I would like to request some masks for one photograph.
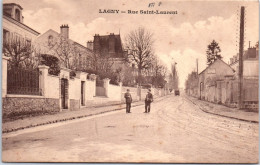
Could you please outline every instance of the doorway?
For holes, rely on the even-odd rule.
[[[84,106],[85,104],[85,81],[81,81],[81,105]]]
[[[204,83],[200,82],[200,97],[199,97],[201,101],[202,97],[203,84]]]
[[[61,103],[62,109],[68,109],[68,80],[66,79],[61,79]]]

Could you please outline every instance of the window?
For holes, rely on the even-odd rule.
[[[23,36],[17,33],[14,33],[14,38],[11,39],[13,39],[17,42],[20,42],[25,39],[22,37]]]
[[[15,19],[20,22],[21,21],[20,18],[20,11],[21,10],[17,9],[15,11]]]
[[[31,40],[30,39],[26,39],[26,45],[31,46]]]
[[[8,30],[4,29],[3,30],[3,41],[5,41],[9,40],[10,36],[10,32]]]
[[[53,36],[51,35],[49,36],[48,37],[48,44],[49,46],[53,45]]]

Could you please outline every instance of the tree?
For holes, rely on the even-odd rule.
[[[255,45],[255,48],[259,48],[259,41],[257,41]]]
[[[85,69],[81,70],[91,74],[97,74],[98,76],[98,80],[101,80],[105,78],[109,78],[110,79],[110,83],[113,84],[118,85],[122,80],[122,68],[113,69],[114,61],[115,60],[108,55],[106,55],[99,53],[93,53],[93,54],[89,59],[91,64],[91,68],[87,69]]]
[[[57,57],[45,54],[42,54],[41,57],[41,64],[44,65],[49,66],[49,74],[53,75],[57,75],[56,76],[60,73],[60,70],[59,61]]]
[[[221,50],[218,44],[214,39],[208,46],[206,51],[207,57],[207,64],[209,65],[215,61],[217,59],[222,59],[221,53],[220,55]]]
[[[98,75],[102,77],[100,78],[110,78],[112,72],[113,72],[112,68],[114,63],[113,58],[111,58],[107,55],[108,56],[102,56],[101,54],[97,53],[92,53],[94,54],[90,57],[91,63],[91,67],[95,74],[100,74]]]
[[[178,89],[179,78],[178,75],[176,65],[178,63],[175,63],[171,65],[171,72],[169,76],[169,86],[171,90],[175,89],[174,90]]]
[[[36,55],[34,58],[33,54],[35,51],[34,47],[32,45],[29,41],[19,37],[11,35],[10,37],[3,40],[3,54],[8,57],[10,57],[10,61],[9,59],[10,65],[8,65],[12,68],[17,69],[20,67],[24,67],[28,66],[37,67],[34,65],[37,65],[37,59]]]
[[[161,64],[158,58],[156,57],[154,57],[154,60],[153,60],[151,69],[152,73],[152,80],[151,84],[153,84],[153,86],[158,87],[164,87],[165,85],[165,81],[166,83],[165,79],[167,70],[165,66]]]
[[[136,68],[135,69],[134,65],[133,64],[130,68],[130,66],[125,68],[127,69],[124,70],[124,73],[122,77],[123,77],[122,80],[124,86],[134,86],[135,84],[135,77],[134,73]]]
[[[153,53],[153,45],[154,41],[153,38],[153,34],[146,30],[146,29],[139,27],[141,28],[135,29],[137,30],[132,31],[126,36],[125,41],[125,45],[126,47],[129,51],[127,56],[128,62],[132,63],[136,65],[138,69],[138,82],[140,85],[140,80],[142,72],[142,70],[149,68],[151,66]]]
[[[79,55],[79,52],[75,45],[73,41],[69,41],[71,40],[65,38],[60,35],[56,38],[56,41],[52,44],[47,45],[49,46],[50,50],[54,50],[55,54],[58,56],[62,66],[69,69],[76,69],[74,68],[78,65],[75,65],[75,61],[79,58],[76,57]]]
[[[37,46],[40,48],[41,48],[41,54],[48,54],[57,57],[59,61],[59,65],[62,67],[64,67],[73,70],[82,70],[82,65],[81,67],[82,62],[83,62],[81,57],[84,57],[86,54],[86,52],[81,49],[78,43],[75,42],[59,34],[60,35],[51,36],[53,35],[49,36],[48,42],[41,43]],[[85,66],[84,69],[86,69]]]

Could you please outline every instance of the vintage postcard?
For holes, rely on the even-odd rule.
[[[200,1],[162,0],[111,0],[107,1],[97,0],[3,0],[2,9],[2,162],[51,162],[134,163],[259,163],[259,105],[258,90],[259,73],[258,69],[259,53],[259,2],[255,0]]]

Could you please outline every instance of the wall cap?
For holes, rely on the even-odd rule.
[[[9,60],[11,58],[3,55],[2,58],[4,60]]]
[[[39,65],[38,68],[41,69],[49,69],[49,66],[43,65]]]
[[[70,72],[72,70],[67,68],[62,67],[61,66],[60,70]]]
[[[46,98],[44,96],[34,95],[24,95],[12,94],[8,94],[7,93],[6,98]]]

